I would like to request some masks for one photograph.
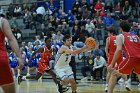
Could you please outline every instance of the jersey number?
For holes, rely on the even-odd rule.
[[[117,43],[116,45],[116,40],[114,40],[114,44],[116,47]]]
[[[67,62],[69,57],[69,54],[66,54],[66,58],[65,62]]]
[[[138,42],[138,39],[134,36],[128,36],[129,40],[132,42]]]

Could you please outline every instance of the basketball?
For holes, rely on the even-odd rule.
[[[91,47],[95,47],[96,43],[95,39],[91,37],[88,37],[85,42],[86,45]]]

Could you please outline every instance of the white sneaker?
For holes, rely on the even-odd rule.
[[[108,92],[108,85],[106,85],[105,88],[105,92]]]
[[[127,91],[131,91],[130,86],[130,85],[126,80],[125,83],[125,88]]]
[[[138,87],[140,87],[140,83],[139,82]]]
[[[85,77],[80,80],[82,81],[87,81],[87,77]]]
[[[29,72],[28,74],[27,72],[26,76],[30,76]]]
[[[95,80],[94,79],[92,75],[91,77],[91,81]]]
[[[120,84],[124,83],[124,79],[121,78],[118,82],[118,84]]]

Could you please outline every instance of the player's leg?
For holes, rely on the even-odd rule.
[[[118,75],[119,76],[117,71],[115,69],[111,74],[108,85],[108,93],[113,93],[113,91],[115,87],[117,79]]]
[[[140,88],[140,74],[137,74],[139,82],[139,85],[138,85]]]
[[[105,90],[106,93],[108,90],[108,86],[109,80],[111,76],[110,72],[108,72],[106,77],[106,81]]]
[[[9,84],[7,84],[2,86],[2,88],[4,92],[5,93],[16,93],[15,84],[13,83]]]
[[[28,76],[25,78],[30,79],[38,80],[42,75],[42,73],[36,72],[38,73],[34,76]]]
[[[58,83],[56,75],[50,68],[49,70],[45,70],[45,72],[51,75],[53,80],[57,86]]]
[[[72,93],[77,93],[76,90],[77,90],[77,86],[75,81],[74,78],[70,78],[69,81],[71,85]]]
[[[139,61],[140,59],[136,59],[134,60],[135,62],[134,66],[135,64],[134,71],[137,75],[139,81],[139,85],[137,86],[140,86],[140,65]]]
[[[122,79],[123,78],[125,85],[125,87],[127,91],[131,91],[129,84],[127,80],[128,80],[127,77],[127,75],[123,74],[121,74]]]

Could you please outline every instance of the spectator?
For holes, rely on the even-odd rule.
[[[91,20],[89,19],[87,19],[86,29],[84,30],[87,30],[90,36],[93,37],[94,35],[95,27],[93,23],[89,21]]]
[[[95,79],[96,77],[96,72],[99,71],[100,73],[100,81],[102,79],[103,71],[103,69],[106,63],[105,59],[101,56],[100,55],[98,52],[96,55],[96,59],[95,57],[94,61],[93,74]]]
[[[101,2],[101,0],[98,0],[96,6],[95,4],[94,10],[97,12],[101,11],[104,6],[103,5]]]
[[[105,28],[104,30],[105,26],[105,25],[103,21],[101,20],[100,19],[97,25],[96,31],[95,32],[95,36],[94,36],[96,40],[99,40],[97,41],[102,40],[104,41],[105,37]],[[101,39],[100,36],[99,35],[101,35]]]
[[[125,6],[123,8],[122,15],[122,19],[126,20],[127,19],[131,16],[132,8],[129,4],[129,1],[125,1]]]
[[[110,14],[111,13],[113,12],[114,2],[113,1],[115,0],[105,0],[105,10],[109,10]]]
[[[21,6],[17,5],[16,6],[14,10],[14,16],[17,17],[21,16],[22,9]]]
[[[81,8],[79,6],[78,10],[75,15],[77,20],[81,20],[82,19],[82,15],[83,13]]]
[[[81,4],[80,0],[76,0],[73,4],[73,10],[72,11],[74,15],[77,13],[79,7],[80,9],[81,5]]]
[[[90,50],[88,53],[87,61],[87,65],[81,68],[81,72],[84,77],[85,78],[80,79],[83,81],[83,80],[87,80],[87,76],[86,72],[89,71],[90,71],[91,79],[92,81],[93,79],[93,72],[94,60],[94,56],[91,52]]]
[[[114,18],[112,18],[110,13],[108,13],[107,16],[104,17],[103,20],[107,28],[108,27],[114,25],[115,25],[115,22]]]
[[[45,8],[42,6],[41,6],[36,9],[37,17],[37,21],[40,23],[42,23],[42,19],[45,14]]]

